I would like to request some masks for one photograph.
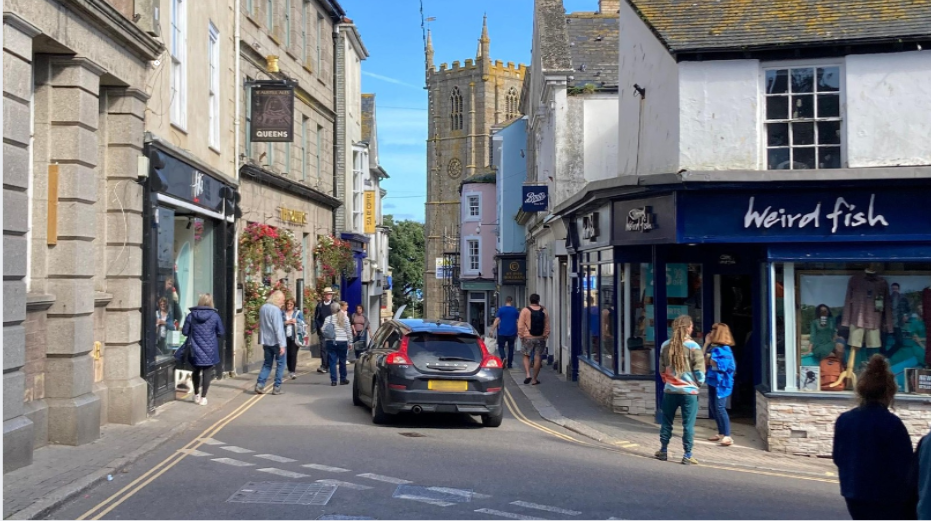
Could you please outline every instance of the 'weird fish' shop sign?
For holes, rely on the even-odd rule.
[[[680,226],[679,242],[745,242],[794,241],[895,240],[911,239],[931,233],[931,205],[927,204],[928,194],[924,189],[822,190],[809,192],[797,190],[772,190],[765,193],[695,193],[679,194]]]

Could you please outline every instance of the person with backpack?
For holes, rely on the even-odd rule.
[[[287,346],[283,315],[282,311],[285,304],[285,297],[282,292],[276,290],[270,294],[266,302],[259,310],[259,341],[262,345],[264,350],[264,361],[263,366],[258,376],[255,388],[256,394],[264,394],[266,382],[270,374],[273,364],[277,364],[275,376],[273,394],[278,395],[282,394],[281,388],[285,363],[285,355]]]
[[[539,385],[538,377],[542,366],[542,361],[547,355],[547,342],[550,332],[549,316],[545,308],[539,304],[540,298],[538,294],[530,294],[529,299],[529,306],[521,311],[518,321],[518,334],[521,339],[524,365],[526,376],[523,384]],[[534,372],[531,377],[531,363],[532,359]]]
[[[327,369],[329,367],[327,355],[326,342],[321,332],[321,329],[325,320],[331,313],[331,306],[333,302],[334,290],[330,287],[323,288],[323,300],[317,303],[314,313],[314,323],[318,335],[321,363],[316,372],[324,374],[328,372]]]
[[[339,374],[339,385],[349,385],[346,364],[349,343],[353,337],[351,322],[346,312],[348,305],[344,302],[339,303],[333,302],[331,306],[331,314],[324,320],[322,333],[327,346],[330,378],[332,387],[337,385],[337,367]]]
[[[732,334],[728,326],[723,323],[714,323],[711,333],[707,335],[705,340],[706,358],[706,366],[710,365],[706,381],[709,387],[709,407],[718,429],[718,434],[708,439],[710,441],[719,441],[721,446],[731,446],[733,442],[730,431],[730,421],[726,406],[727,399],[731,394],[734,386],[736,367],[736,362],[733,355],[732,348],[735,344]]]
[[[682,440],[684,452],[681,464],[686,465],[698,464],[697,460],[693,458],[694,430],[698,409],[699,388],[705,381],[705,365],[701,346],[692,340],[691,335],[694,328],[692,319],[687,315],[680,315],[673,322],[672,338],[663,343],[661,348],[659,370],[664,386],[664,391],[661,405],[662,421],[660,432],[661,448],[653,456],[662,462],[668,459],[667,448],[672,436],[673,424],[677,412],[681,407],[683,431]]]
[[[190,313],[186,317],[181,333],[190,339],[188,356],[193,369],[192,380],[193,378],[194,403],[207,406],[207,394],[211,378],[211,372],[214,366],[220,363],[218,338],[224,336],[225,332],[221,318],[214,306],[214,302],[211,294],[201,294],[197,306],[190,308]]]

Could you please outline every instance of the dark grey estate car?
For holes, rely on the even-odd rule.
[[[500,359],[489,352],[477,332],[467,323],[450,321],[425,321],[421,319],[395,319],[382,324],[366,350],[360,354],[354,368],[353,403],[358,406],[366,405],[372,408],[373,423],[384,424],[392,415],[402,412],[462,413],[480,415],[484,426],[497,427],[502,423],[503,366]]]

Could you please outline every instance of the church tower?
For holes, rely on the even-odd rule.
[[[427,143],[427,199],[425,213],[425,237],[424,316],[431,319],[446,318],[458,312],[458,295],[452,295],[443,288],[449,283],[438,277],[437,266],[442,265],[444,253],[458,250],[460,213],[459,188],[462,180],[472,175],[489,171],[491,161],[490,130],[492,126],[518,116],[518,102],[526,67],[522,64],[515,66],[513,62],[492,61],[486,15],[484,19],[475,59],[466,59],[464,64],[454,60],[451,69],[445,62],[435,68],[432,34],[428,33],[426,47],[426,84],[429,106],[429,129]]]

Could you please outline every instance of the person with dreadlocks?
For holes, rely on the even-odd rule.
[[[705,381],[705,366],[702,347],[690,338],[694,328],[692,318],[686,315],[681,315],[673,321],[672,338],[662,344],[660,355],[660,374],[665,385],[661,407],[662,421],[660,432],[661,449],[654,454],[656,459],[663,461],[668,459],[667,447],[672,436],[673,424],[677,410],[682,409],[683,441],[684,454],[681,463],[685,465],[698,464],[697,460],[693,458],[692,451],[694,440],[694,429],[698,408],[699,388]]]

